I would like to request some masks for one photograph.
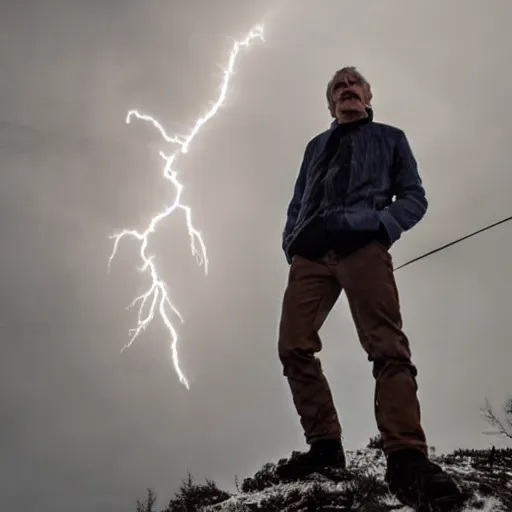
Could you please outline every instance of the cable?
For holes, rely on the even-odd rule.
[[[436,249],[429,252],[413,259],[395,268],[394,271],[396,271],[404,267],[427,257],[433,254],[441,251],[460,242],[478,234],[485,231],[504,223],[512,220],[512,216],[507,218],[472,233],[456,240]]]

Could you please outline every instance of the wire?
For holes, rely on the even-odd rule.
[[[394,271],[401,269],[411,264],[443,250],[460,242],[499,225],[512,220],[512,216],[507,218],[486,227],[478,230],[470,234],[460,238],[447,244],[413,259],[395,268]]]

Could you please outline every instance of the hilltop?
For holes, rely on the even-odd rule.
[[[287,460],[282,459],[276,463],[267,463],[252,477],[244,479],[241,485],[237,483],[238,493],[229,493],[219,489],[215,483],[207,480],[204,484],[196,484],[191,476],[183,482],[180,489],[162,512],[250,512],[254,511],[305,512],[353,511],[368,512],[413,512],[411,508],[402,506],[389,492],[383,479],[385,471],[385,458],[380,448],[367,448],[361,450],[347,451],[347,470],[343,472],[332,470],[312,475],[304,480],[293,482],[283,482],[276,475],[276,467]],[[466,499],[464,511],[503,512],[512,512],[512,448],[496,450],[458,450],[451,454],[439,456],[431,455],[432,459],[456,478],[464,492]],[[153,491],[149,490],[146,499],[138,503],[137,512],[156,512],[154,505],[156,498]]]

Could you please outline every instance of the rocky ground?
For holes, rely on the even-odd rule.
[[[383,479],[385,471],[385,459],[380,449],[368,448],[347,453],[347,470],[343,472],[333,470],[313,475],[301,481],[293,482],[282,482],[276,475],[276,467],[285,460],[276,463],[268,463],[253,476],[244,480],[236,493],[228,493],[221,490],[212,482],[208,481],[204,484],[196,484],[191,477],[183,483],[179,491],[162,512],[250,512],[254,511],[307,512],[351,511],[370,512],[412,512],[411,508],[403,506],[389,493]],[[463,490],[466,497],[464,512],[476,511],[485,512],[512,512],[512,449],[501,449],[492,454],[489,450],[459,450],[452,454],[431,458],[455,477]],[[144,502],[139,502],[137,512],[156,512],[153,507],[155,500],[151,491]]]

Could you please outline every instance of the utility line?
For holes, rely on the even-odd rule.
[[[512,215],[498,222],[492,224],[484,228],[478,230],[472,233],[449,243],[431,251],[413,259],[395,268],[394,271],[396,271],[418,261],[443,250],[460,242],[499,225],[512,220]]]

